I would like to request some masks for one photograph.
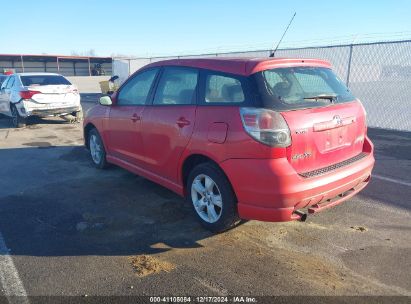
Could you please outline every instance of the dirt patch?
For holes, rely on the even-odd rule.
[[[362,226],[351,226],[350,228],[356,231],[363,232],[369,231],[368,230],[366,227]]]
[[[27,125],[26,128],[29,129],[39,129],[42,127],[36,124],[32,124],[34,125]],[[16,129],[19,130],[21,129]]]
[[[138,277],[143,277],[151,274],[158,273],[163,271],[165,272],[169,272],[175,269],[175,265],[171,263],[159,260],[153,257],[146,255],[140,255],[131,258],[131,264]]]
[[[78,125],[74,124],[70,124],[68,125],[63,125],[65,126],[55,128],[55,130],[74,131],[72,130],[77,131],[78,131]]]
[[[47,139],[58,139],[58,137],[53,135],[51,136],[46,136],[40,137],[38,138]]]
[[[306,253],[297,251],[286,247],[276,247],[281,244],[284,244],[282,238],[274,239],[279,236],[275,234],[270,234],[264,238],[269,241],[270,248],[274,249],[280,254],[281,252],[285,256],[283,264],[285,268],[294,273],[297,278],[303,279],[309,281],[313,284],[325,285],[334,289],[337,287],[342,287],[343,275],[335,265],[324,259],[319,259],[312,255],[307,255]],[[295,238],[292,227],[289,227],[289,231],[284,228],[279,228],[279,234]],[[301,233],[298,229],[294,229],[299,233],[298,235],[306,239],[307,235]],[[292,235],[288,235],[290,231]]]
[[[252,254],[253,265],[266,265],[255,268],[263,277],[265,272],[267,277],[277,278],[284,283],[288,280],[297,286],[303,286],[310,289],[303,291],[305,294],[316,295],[320,289],[322,294],[341,295],[351,291],[355,293],[360,290],[368,294],[376,291],[365,282],[361,282],[356,278],[345,268],[325,258],[319,257],[313,254],[298,250],[307,244],[305,240],[313,247],[317,243],[308,235],[304,233],[305,229],[299,229],[297,223],[287,223],[285,224],[278,224],[262,232],[260,224],[244,225],[239,229],[233,230],[219,237],[224,239],[230,236],[234,243],[230,247],[235,248],[241,252]],[[289,239],[292,239],[298,246],[290,246]],[[250,260],[251,257],[243,257],[243,260]],[[324,229],[321,224],[319,229]],[[219,244],[223,243],[219,239]]]
[[[207,289],[221,296],[228,296],[229,293],[227,289],[226,289],[221,285],[217,283],[207,279],[204,279],[195,277],[193,278],[197,281]]]
[[[341,256],[344,263],[347,267],[364,276],[372,280],[377,280],[381,282],[402,288],[408,292],[410,296],[409,290],[411,289],[411,274],[409,270],[411,267],[411,248],[398,248],[387,246],[372,246],[370,247],[361,248],[358,250],[353,250],[346,252]],[[402,265],[404,271],[398,271],[398,266],[395,265]]]

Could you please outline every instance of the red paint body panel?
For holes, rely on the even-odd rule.
[[[287,148],[287,157],[293,168],[299,173],[315,170],[354,157],[362,152],[363,145],[366,131],[365,114],[361,105],[358,101],[325,107],[285,112],[281,113],[287,122],[292,134],[292,145]],[[329,123],[335,116],[339,116],[342,121],[348,118],[355,118],[354,122],[350,123],[335,125],[331,128],[327,128],[323,130],[315,130],[315,126],[321,125],[325,122]],[[292,159],[292,155],[301,155],[304,153],[311,153],[310,157],[296,159]],[[302,131],[304,129],[305,133],[296,134],[297,130]]]
[[[145,153],[145,163],[143,168],[163,177],[174,183],[178,183],[178,174],[177,165],[183,152],[188,144],[193,131],[196,118],[196,106],[157,106],[147,106],[144,112],[142,136]],[[186,121],[186,124],[179,124],[179,121]]]
[[[140,165],[144,164],[144,153],[142,135],[142,114],[145,108],[144,106],[111,106],[109,113],[109,119],[106,120],[104,127],[105,133],[106,147],[107,154],[123,159],[135,165]]]
[[[225,142],[227,136],[228,126],[226,123],[220,122],[215,122],[210,125],[208,132],[208,138],[207,136],[208,141],[215,143],[221,144]]]
[[[309,212],[316,212],[337,205],[358,192],[368,183],[374,163],[373,146],[366,134],[365,112],[360,102],[356,100],[346,103],[317,108],[281,112],[290,130],[292,142],[291,146],[284,148],[274,148],[258,142],[245,132],[239,110],[239,106],[188,105],[174,106],[118,106],[114,94],[112,107],[97,105],[88,112],[84,122],[86,128],[92,124],[96,127],[102,136],[107,153],[108,161],[160,184],[179,194],[184,196],[183,167],[184,163],[191,155],[201,155],[217,163],[226,175],[232,186],[238,200],[238,210],[241,218],[268,221],[287,221],[299,218],[294,212],[299,209],[311,207]],[[245,76],[268,69],[283,67],[301,66],[330,67],[329,62],[313,59],[292,59],[270,58],[251,59],[239,58],[212,58],[208,59],[181,59],[156,62],[142,68],[158,66],[184,66],[207,69]],[[303,174],[349,160],[364,152],[366,156],[348,165],[332,170],[321,175],[307,178]]]
[[[357,186],[370,177],[374,163],[374,159],[371,151],[367,157],[349,166],[336,170],[329,174],[312,178],[304,178],[300,176],[285,158],[273,159],[231,159],[223,162],[221,166],[231,182],[236,193],[239,204],[239,213],[242,218],[275,221],[291,220],[291,215],[295,210],[308,207],[335,197]],[[363,188],[355,190],[356,194]],[[368,150],[366,145],[364,151]]]

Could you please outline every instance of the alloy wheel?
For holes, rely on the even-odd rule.
[[[204,174],[200,174],[194,178],[191,187],[191,196],[192,202],[197,213],[201,218],[203,220],[208,223],[213,223],[217,222],[220,218],[222,214],[223,202],[221,193],[217,185],[212,178]]]
[[[103,156],[103,152],[100,139],[94,134],[93,133],[90,137],[89,145],[90,149],[90,153],[93,160],[95,164],[99,164],[100,163]]]

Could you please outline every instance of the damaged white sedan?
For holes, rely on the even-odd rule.
[[[82,110],[80,102],[80,95],[76,87],[69,82],[64,76],[52,73],[17,73],[9,76],[2,84],[0,90],[0,113],[11,117],[13,126],[17,128],[25,126],[28,117],[32,116],[43,117],[53,116],[70,117],[70,120],[81,120],[82,116]]]

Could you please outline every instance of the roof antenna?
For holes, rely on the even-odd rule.
[[[268,56],[271,57],[275,57],[275,53],[280,45],[284,37],[293,21],[296,15],[296,12],[295,12],[291,19],[282,36],[276,47],[273,52]]]

